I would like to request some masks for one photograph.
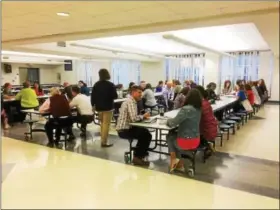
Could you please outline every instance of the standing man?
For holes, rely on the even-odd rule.
[[[91,104],[99,114],[99,118],[101,125],[101,147],[110,147],[114,145],[110,143],[108,141],[108,136],[111,122],[113,114],[114,104],[114,100],[118,97],[115,85],[111,82],[109,81],[110,79],[110,75],[107,69],[100,69],[99,74],[99,81],[95,83],[92,89],[91,98]]]

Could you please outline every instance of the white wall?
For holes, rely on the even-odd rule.
[[[25,69],[28,68],[39,68],[40,70],[40,82],[41,84],[52,83],[56,83],[57,81],[57,71],[64,68],[64,66],[62,65],[57,65],[59,66],[53,65],[39,65],[33,64],[35,65],[23,64],[17,64],[11,63],[12,67],[12,73],[5,73],[2,67],[1,84],[8,82],[14,85],[20,85],[23,79],[20,80],[20,76],[22,77],[26,77],[27,73],[25,72],[21,72],[21,70],[26,71]]]
[[[273,101],[280,101],[279,94],[279,58],[274,58],[274,67],[272,83],[272,87],[271,96],[270,100]]]
[[[258,78],[260,79],[264,79],[269,92],[271,91],[271,82],[272,84],[271,77],[271,67],[274,67],[272,66],[271,65],[271,59],[273,56],[272,52],[270,51],[266,52],[260,52],[260,58],[259,69],[259,73]]]
[[[60,69],[56,72],[60,73],[61,79],[61,84],[64,84],[62,83],[67,82],[71,84],[78,84],[76,83],[80,80],[87,80],[85,79],[84,70],[85,66],[80,64],[85,62],[83,61],[79,62],[74,60],[73,63],[73,70],[71,71],[65,71],[63,67],[63,69]],[[103,68],[107,69],[110,73],[111,69],[111,63],[108,59],[108,61],[93,61],[91,66],[93,71],[93,82],[95,82],[99,80],[98,71],[102,68]]]
[[[267,52],[261,52],[260,55],[260,60],[259,77],[260,79],[264,79],[269,92],[271,97],[270,100],[275,101],[279,101],[279,58],[274,57],[273,53],[269,51]],[[271,68],[273,68],[272,72],[271,71],[270,72]]]
[[[141,62],[141,71],[140,76],[141,80],[145,81],[153,86],[156,86],[160,80],[164,81],[166,77],[164,69],[164,61],[159,61],[161,62]]]
[[[206,53],[205,57],[205,61],[204,78],[204,87],[205,87],[211,82],[215,82],[213,83],[219,84],[219,60],[220,56],[218,54],[210,53]]]

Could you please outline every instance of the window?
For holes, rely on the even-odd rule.
[[[123,84],[123,87],[127,89],[130,82],[134,82],[137,84],[141,83],[140,82],[140,76],[141,64],[139,61],[121,60],[113,60],[111,65],[112,81],[115,84]]]
[[[80,80],[84,81],[87,85],[88,87],[92,87],[94,84],[94,83],[98,81],[99,79],[98,73],[102,66],[102,63],[94,61],[90,61],[78,60],[76,61],[75,62],[75,67],[77,71],[77,79]]]
[[[166,80],[170,80],[174,79],[178,80],[182,83],[186,80],[192,80],[197,84],[204,85],[204,79],[203,74],[204,76],[205,60],[205,54],[194,54],[190,55],[178,55],[172,58],[166,59],[165,62],[165,66]]]
[[[219,87],[223,86],[222,85],[225,80],[230,80],[234,85],[238,79],[249,81],[253,81],[258,80],[259,65],[260,56],[258,51],[254,51],[252,52],[244,52],[230,53],[230,54],[235,56],[236,57],[222,56],[220,58],[220,83]]]

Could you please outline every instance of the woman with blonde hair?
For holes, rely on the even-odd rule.
[[[47,113],[49,111],[50,105],[50,98],[49,98],[40,106],[39,111],[41,113]],[[60,95],[60,91],[59,88],[55,87],[52,87],[50,90],[50,97],[57,95]]]
[[[260,96],[259,94],[256,85],[257,87],[257,82],[250,81],[249,85],[250,85],[254,95],[254,104],[259,106],[260,104],[261,106],[262,101]]]
[[[47,99],[39,109],[40,114],[41,113],[48,113],[53,116],[51,117],[53,118],[49,118],[45,125],[45,130],[49,141],[47,145],[48,146],[50,147],[59,146],[60,136],[61,138],[62,127],[67,129],[66,130],[66,131],[70,136],[69,140],[73,135],[72,130],[72,126],[73,122],[72,122],[70,106],[66,96],[61,94],[58,88],[54,87],[50,90],[51,97]],[[55,141],[54,139],[53,130],[55,130]]]

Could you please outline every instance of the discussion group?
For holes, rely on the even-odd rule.
[[[20,121],[24,123],[27,113],[22,110],[34,109],[38,110],[44,116],[53,116],[51,117],[46,117],[45,131],[48,139],[48,147],[58,147],[60,140],[62,131],[67,132],[70,142],[75,139],[72,129],[73,123],[76,122],[80,123],[81,136],[85,136],[87,125],[92,122],[96,111],[98,114],[98,119],[100,123],[101,147],[105,148],[114,146],[108,139],[112,118],[117,117],[116,129],[120,138],[127,139],[136,139],[137,143],[132,160],[133,165],[148,166],[149,162],[147,158],[152,136],[149,130],[143,127],[134,127],[129,124],[150,118],[154,109],[168,111],[176,109],[180,109],[176,117],[167,119],[167,125],[175,129],[171,130],[166,136],[170,158],[170,171],[183,168],[183,164],[178,155],[182,151],[195,149],[202,145],[206,147],[210,157],[215,150],[211,143],[215,140],[218,130],[218,124],[223,120],[223,112],[213,112],[211,105],[221,98],[215,92],[217,85],[213,82],[207,85],[206,90],[203,86],[195,84],[193,81],[186,81],[182,85],[179,80],[165,81],[159,81],[157,86],[153,89],[152,85],[143,81],[139,84],[131,82],[126,93],[123,89],[123,84],[116,85],[112,83],[109,71],[106,69],[99,69],[99,80],[93,86],[91,90],[83,81],[79,81],[77,85],[71,85],[65,81],[63,88],[55,87],[51,87],[45,101],[40,101],[39,96],[44,96],[45,94],[40,84],[36,82],[32,85],[27,81],[23,83],[23,87],[16,95],[11,91],[13,87],[10,83],[5,83],[2,90],[1,99],[1,118],[3,129],[12,129],[8,121],[10,113],[5,107],[4,103],[15,100],[20,102]],[[235,85],[229,80],[225,81],[220,95],[235,95],[238,102],[233,106],[234,111],[246,111],[242,102],[248,100],[252,107],[261,106],[268,98],[268,92],[264,80],[262,79],[258,81],[251,81],[237,80]],[[121,96],[125,98],[116,110],[116,104],[114,100],[120,97],[120,92],[126,94]],[[72,114],[74,108],[77,112],[77,116]]]

